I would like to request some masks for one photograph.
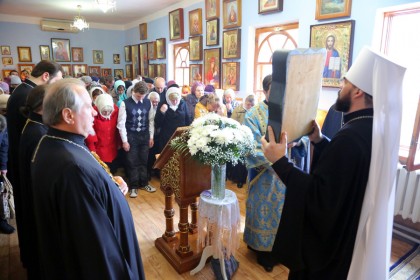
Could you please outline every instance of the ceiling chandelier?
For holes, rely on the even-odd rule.
[[[105,13],[109,10],[114,11],[112,10],[116,9],[116,0],[96,0],[96,5]]]
[[[79,15],[74,17],[74,21],[73,22],[70,26],[72,27],[70,28],[77,29],[83,31],[85,30],[83,29],[88,29],[89,27],[89,23],[86,22],[85,18],[80,15],[81,5],[78,5],[77,7],[79,11]]]

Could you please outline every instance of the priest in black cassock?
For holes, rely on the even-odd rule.
[[[31,172],[30,170],[32,155],[36,148],[38,143],[42,136],[46,134],[48,127],[42,123],[42,104],[47,85],[40,85],[32,89],[28,95],[25,106],[21,107],[21,112],[27,119],[26,123],[22,130],[19,148],[19,166],[20,182],[22,211],[20,217],[20,239],[25,242],[27,276],[29,280],[35,279],[36,280],[41,278],[38,261],[39,257],[37,243],[37,227],[35,222],[33,202],[33,196],[31,182]]]
[[[291,163],[286,156],[287,142],[287,134],[282,132],[280,144],[275,144],[273,130],[269,128],[269,143],[262,138],[264,154],[269,161],[273,163],[272,167],[287,187],[283,211],[273,250],[278,255],[278,260],[290,269],[289,279],[346,279],[351,272],[349,279],[388,279],[382,276],[371,278],[364,275],[385,275],[388,267],[377,268],[361,264],[371,259],[361,260],[370,253],[368,247],[381,251],[380,246],[373,246],[367,242],[373,243],[374,233],[363,235],[377,224],[372,220],[380,218],[374,214],[389,211],[385,208],[389,201],[378,199],[378,195],[389,187],[385,184],[375,184],[371,179],[370,172],[372,172],[371,159],[375,155],[372,151],[372,137],[390,138],[383,131],[399,131],[399,129],[373,129],[373,104],[382,104],[374,109],[380,116],[374,118],[383,118],[385,105],[390,105],[387,113],[392,114],[399,109],[389,101],[388,96],[398,95],[398,85],[401,91],[402,78],[405,70],[368,49],[363,49],[361,57],[353,65],[345,77],[334,108],[344,113],[344,124],[331,141],[321,133],[317,122],[313,122],[313,131],[309,137],[314,146],[314,154],[311,174],[305,174]],[[392,80],[395,86],[389,85],[390,91],[384,87],[386,80]],[[397,156],[390,156],[384,161],[397,161]],[[385,155],[390,153],[385,147],[379,147]],[[368,202],[364,201],[365,191],[369,193]],[[375,258],[386,259],[385,252]],[[356,253],[360,256],[352,261],[352,256]],[[381,159],[372,164],[381,166]],[[382,177],[390,172],[382,172]],[[381,119],[384,124],[388,119]],[[374,207],[383,211],[372,210]],[[378,190],[371,195],[373,189]],[[356,270],[350,271],[351,266]]]
[[[22,239],[23,228],[21,228],[21,224],[25,222],[21,216],[23,204],[21,196],[25,195],[21,190],[20,185],[19,162],[19,146],[21,134],[27,118],[20,111],[21,107],[24,106],[28,95],[31,90],[38,85],[49,84],[61,79],[64,72],[60,64],[51,61],[43,60],[34,67],[29,78],[28,78],[18,86],[17,86],[8,100],[7,109],[7,117],[9,144],[9,150],[8,155],[9,159],[8,163],[9,167],[8,169],[9,173],[8,175],[14,189],[14,198],[16,214],[16,220],[20,251],[20,256],[23,266],[27,268],[28,264],[27,258],[30,256],[31,245],[27,244],[27,240],[24,236]]]
[[[127,192],[127,186],[121,178],[115,182],[112,177],[92,155],[84,144],[84,140],[92,129],[95,112],[92,106],[92,102],[82,82],[76,79],[64,79],[50,86],[47,90],[43,105],[43,122],[49,126],[48,133],[41,138],[32,158],[31,175],[34,198],[34,212],[38,229],[38,245],[42,279],[145,279],[139,246],[130,209],[119,185]]]

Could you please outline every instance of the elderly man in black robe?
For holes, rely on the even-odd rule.
[[[278,261],[290,268],[289,279],[347,279],[352,261],[358,229],[364,226],[359,224],[360,214],[368,208],[364,204],[365,193],[372,184],[369,179],[372,150],[373,104],[373,96],[380,101],[386,90],[377,93],[379,83],[383,83],[390,72],[398,73],[395,69],[387,72],[385,68],[392,69],[394,65],[388,64],[371,51],[363,50],[363,58],[367,61],[357,60],[345,77],[334,108],[344,113],[344,124],[331,141],[321,133],[318,124],[313,121],[313,132],[308,136],[315,147],[311,174],[305,174],[291,163],[286,156],[287,142],[287,132],[282,133],[280,143],[275,143],[273,131],[269,126],[269,142],[262,138],[264,154],[269,161],[273,163],[272,167],[287,187],[283,211],[273,250],[277,253]],[[395,76],[394,84],[402,83],[402,78]],[[376,131],[377,136],[387,137]],[[350,279],[373,279],[363,277]],[[374,201],[378,206],[382,202]],[[396,89],[394,94],[398,94]]]
[[[38,242],[40,263],[43,274],[42,279],[145,279],[141,257],[131,212],[128,204],[117,183],[127,191],[127,186],[121,178],[116,182],[101,164],[92,155],[84,144],[84,140],[91,131],[95,114],[90,97],[82,81],[75,79],[64,79],[50,86],[47,90],[43,105],[43,122],[50,127],[48,131],[40,140],[32,158],[31,175],[34,198],[34,212],[38,229]]]

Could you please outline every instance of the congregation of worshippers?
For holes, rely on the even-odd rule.
[[[385,40],[392,62],[370,39],[389,32],[373,26],[373,13],[386,8],[392,1],[317,1],[301,10],[299,2],[283,1],[204,0],[178,3],[176,12],[190,15],[189,20],[177,20],[176,13],[159,11],[146,23],[121,26],[120,30],[96,29],[69,35],[70,39],[51,38],[31,24],[1,21],[3,37],[11,41],[0,46],[4,66],[0,83],[0,244],[9,251],[0,253],[8,263],[0,261],[0,280],[7,265],[10,278],[14,278],[14,270],[21,269],[28,279],[309,279],[386,279],[389,273],[393,188],[398,157],[398,138],[395,132],[400,131],[402,86],[405,70],[397,61],[405,52],[392,48],[397,40],[392,36]],[[171,146],[173,136],[192,129],[198,122],[212,118],[221,120],[222,126],[235,120],[250,136],[253,151],[242,156],[238,163],[226,162],[226,198],[214,199],[211,186],[216,181],[213,166],[205,165],[184,148],[185,155]],[[320,6],[345,6],[346,13],[322,15]],[[221,135],[218,143],[203,145],[211,153],[219,143],[238,136],[234,130],[230,135]],[[94,55],[85,62],[101,65],[63,64],[59,62],[83,62],[83,48]],[[23,47],[16,30],[25,29],[30,47]],[[51,56],[43,54],[46,37],[51,40]],[[27,57],[37,44],[41,47],[40,57]],[[280,65],[277,53],[290,54]],[[179,59],[187,49],[187,59],[178,65]],[[125,70],[109,67],[124,68],[119,56],[125,54]],[[32,62],[14,66],[12,58],[20,62]],[[213,136],[222,130],[215,126]],[[303,131],[294,137],[293,129]],[[140,27],[140,45],[136,34]],[[399,20],[390,20],[384,27]],[[318,119],[317,111],[325,114]]]
[[[82,74],[75,78],[63,76],[64,71],[58,63],[47,61],[40,61],[29,75],[21,75],[16,71],[11,71],[1,84],[1,104],[4,123],[2,134],[2,150],[5,155],[2,159],[2,169],[14,186],[14,198],[21,260],[30,277],[47,276],[54,265],[56,270],[67,263],[49,252],[42,259],[42,249],[60,243],[70,247],[75,238],[85,252],[101,250],[90,243],[90,238],[80,238],[84,231],[62,235],[60,226],[55,219],[46,218],[50,211],[57,211],[63,220],[74,219],[74,223],[92,223],[93,231],[100,231],[102,244],[116,244],[128,236],[130,244],[115,253],[126,255],[119,258],[123,267],[125,259],[130,265],[133,274],[142,276],[143,272],[139,249],[128,204],[119,205],[126,196],[133,200],[140,194],[139,189],[152,194],[158,188],[150,183],[152,177],[160,178],[159,170],[153,168],[156,157],[166,145],[177,128],[188,126],[196,119],[207,114],[216,114],[243,122],[245,114],[255,105],[256,99],[254,95],[249,95],[240,102],[236,100],[234,91],[230,89],[217,93],[213,85],[195,82],[190,85],[180,85],[160,77],[153,78],[138,76],[132,80],[111,76],[99,77]],[[92,202],[79,197],[80,183],[75,178],[83,173],[81,180],[91,180],[86,175],[92,163],[78,162],[77,157],[69,160],[69,151],[63,152],[52,143],[43,145],[52,139],[70,146],[81,157],[87,157],[102,168],[119,187],[119,200],[111,197],[106,203],[113,204],[112,220],[121,220],[121,233],[107,232],[100,223],[105,222],[93,214],[81,213],[88,208],[93,212],[100,210],[92,206]],[[240,189],[246,183],[247,171],[243,163],[229,169],[229,177]],[[108,269],[106,259],[103,263],[95,261],[89,268],[94,276],[99,276],[101,270],[106,276],[109,270],[116,270],[117,264]],[[57,208],[48,208],[50,195],[59,195],[60,208],[67,203],[74,213],[63,213]],[[91,195],[90,199],[100,199],[95,203],[105,203],[98,195],[105,190],[97,180],[92,190],[88,187],[85,191],[100,192]],[[2,218],[1,232],[9,234],[16,230]],[[37,169],[44,160],[55,164],[50,170]],[[93,109],[87,115],[79,116],[84,107]],[[61,241],[53,242],[56,233],[61,236]],[[116,228],[119,222],[106,221]],[[115,196],[115,188],[106,190]],[[74,97],[85,92],[85,96],[79,99]],[[51,187],[47,193],[45,183]],[[76,197],[72,201],[70,192]],[[52,232],[40,225],[46,225]],[[72,256],[78,259],[78,252]],[[41,265],[42,260],[49,264]],[[36,189],[42,186],[43,191]],[[71,163],[78,167],[70,167]],[[77,263],[75,258],[71,263]],[[122,174],[123,178],[115,174]]]
[[[196,119],[211,114],[234,119],[250,128],[255,142],[255,152],[248,156],[244,162],[227,168],[227,176],[239,189],[248,184],[243,239],[249,250],[255,252],[257,262],[269,274],[276,265],[283,264],[290,269],[289,279],[345,279],[350,270],[353,250],[369,172],[372,136],[374,81],[390,68],[399,73],[401,81],[405,69],[391,62],[366,47],[346,76],[334,107],[337,112],[345,112],[343,128],[336,130],[331,142],[322,132],[314,119],[310,135],[287,142],[287,134],[282,134],[279,142],[274,141],[272,126],[267,127],[269,103],[273,81],[271,73],[261,81],[265,99],[258,103],[253,95],[246,96],[240,104],[230,88],[218,94],[213,86],[195,82],[191,86],[178,84],[160,77],[152,78],[138,76],[132,81],[110,76],[100,78],[83,75],[78,78],[64,77],[61,65],[51,61],[42,61],[35,65],[31,74],[12,89],[6,81],[1,83],[2,90],[8,98],[1,122],[4,151],[8,156],[2,157],[2,173],[8,177],[14,188],[14,199],[21,261],[31,279],[58,279],[64,277],[74,279],[97,277],[101,279],[146,279],[132,214],[127,200],[155,192],[157,187],[150,183],[152,177],[160,178],[159,170],[153,168],[156,157],[167,145],[177,128],[188,126]],[[316,235],[305,235],[309,229],[316,230],[322,237],[337,233],[341,238],[327,244]],[[364,70],[379,62],[385,66],[377,74],[366,76]],[[1,228],[3,233],[12,233],[16,230],[3,218]],[[314,147],[311,175],[309,171],[310,142]],[[326,189],[320,197],[318,188]],[[339,222],[346,216],[350,221]],[[337,181],[342,185],[337,191]],[[123,174],[115,174],[122,168]],[[10,82],[15,79],[12,72]]]

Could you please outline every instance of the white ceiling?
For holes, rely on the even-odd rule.
[[[86,21],[91,22],[109,24],[126,25],[130,23],[147,17],[162,10],[166,9],[170,6],[184,1],[182,0],[117,0],[117,8],[112,12],[104,13],[94,4],[95,0],[0,0],[0,14],[56,19],[72,20],[78,13],[77,5],[81,5],[81,16],[85,17]]]

